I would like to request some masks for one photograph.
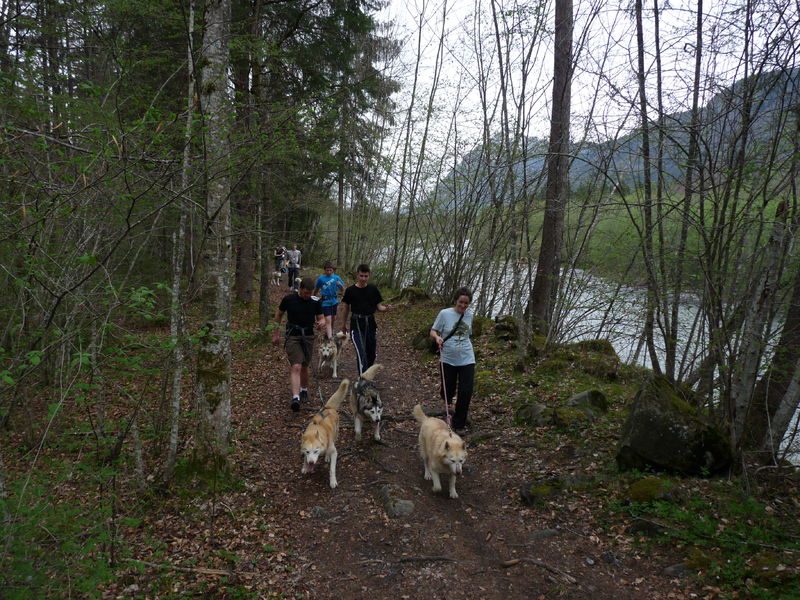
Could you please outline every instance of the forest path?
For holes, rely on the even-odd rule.
[[[692,597],[689,580],[663,575],[672,557],[641,555],[619,527],[598,524],[608,512],[601,495],[563,494],[532,509],[518,499],[521,484],[552,474],[579,474],[574,446],[538,449],[534,432],[515,427],[508,405],[495,405],[476,394],[470,412],[474,432],[468,435],[466,473],[457,480],[458,499],[450,499],[445,491],[433,494],[416,449],[418,426],[412,415],[413,406],[420,402],[428,415],[444,410],[437,392],[438,362],[412,349],[410,338],[424,324],[413,322],[399,305],[394,312],[380,314],[378,362],[386,367],[376,379],[384,404],[383,443],[373,442],[369,425],[356,444],[348,406],[343,411],[338,444],[337,489],[329,489],[327,464],[311,475],[302,475],[299,446],[302,431],[321,403],[318,388],[326,401],[339,385],[326,373],[313,373],[309,402],[297,413],[290,412],[287,362],[282,347],[236,341],[233,356],[233,471],[241,486],[206,497],[169,496],[138,532],[137,571],[117,585],[132,581],[161,598],[166,585],[179,594],[195,593],[214,598],[242,597],[243,590],[255,597],[330,599],[371,598],[525,599],[536,598],[659,599]],[[415,508],[409,516],[389,518],[382,489],[394,498],[412,501]],[[348,345],[343,352],[338,375],[355,377],[354,349]],[[250,308],[239,316],[239,331],[256,321]],[[273,308],[285,290],[272,288]]]

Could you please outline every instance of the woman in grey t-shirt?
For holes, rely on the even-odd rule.
[[[450,407],[455,397],[456,406],[452,422],[453,430],[460,435],[466,433],[467,414],[474,387],[475,357],[470,337],[472,330],[473,313],[468,308],[472,300],[472,292],[463,286],[454,293],[454,306],[440,311],[436,318],[430,331],[430,336],[439,348],[442,367],[441,394]]]

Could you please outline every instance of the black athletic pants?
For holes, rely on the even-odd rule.
[[[453,429],[463,429],[466,425],[467,415],[474,387],[475,363],[462,366],[454,366],[446,363],[442,363],[444,374],[443,385],[440,389],[441,397],[445,398],[445,388],[448,396],[447,400],[451,403],[455,397],[457,400],[455,414],[453,415],[452,424]]]

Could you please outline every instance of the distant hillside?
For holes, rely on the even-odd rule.
[[[758,169],[761,162],[769,158],[765,148],[772,146],[773,137],[780,139],[779,154],[791,153],[791,144],[787,137],[795,128],[794,123],[800,113],[800,68],[764,73],[741,80],[713,97],[701,110],[700,120],[701,158],[705,170],[724,171],[729,167],[732,154],[741,145],[743,120],[748,100],[751,125],[748,131],[745,157],[752,169]],[[625,187],[636,187],[643,181],[644,167],[641,155],[642,133],[637,130],[616,140],[573,146],[570,179],[573,189],[603,179],[602,173]],[[663,167],[668,186],[684,182],[684,168],[689,141],[690,111],[668,114],[665,118],[666,132]],[[518,182],[522,183],[524,167],[528,183],[540,180],[539,190],[543,189],[547,140],[529,138],[526,142],[529,159],[515,166]],[[458,172],[462,177],[480,170],[479,179],[485,177],[486,165],[481,163],[482,148],[477,148],[459,164]],[[653,182],[656,176],[655,163],[658,135],[655,122],[657,115],[651,110],[650,142]],[[439,200],[450,197],[440,189]],[[483,195],[489,194],[486,186],[479,186]]]

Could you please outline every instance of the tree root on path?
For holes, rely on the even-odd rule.
[[[577,579],[565,572],[557,568],[547,564],[537,559],[525,557],[507,560],[502,562],[499,565],[504,568],[509,568],[517,565],[523,562],[529,563],[540,567],[550,572],[559,576],[568,583],[573,584],[577,584]]]

